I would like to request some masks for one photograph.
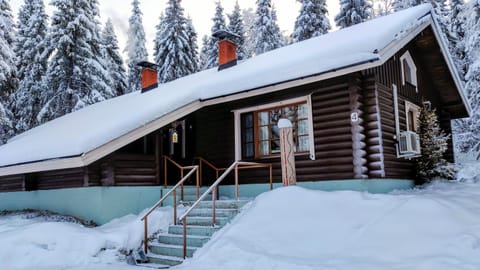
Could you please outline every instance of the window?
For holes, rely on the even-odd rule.
[[[405,100],[406,120],[407,131],[411,131],[416,132],[418,128],[418,118],[420,111],[420,107],[410,102],[406,101]]]
[[[311,123],[311,115],[309,97],[305,97],[284,101],[235,111],[236,123],[237,127],[236,136],[237,145],[236,154],[237,160],[244,159],[277,156],[280,154],[280,147],[279,130],[277,125],[280,118],[286,118],[292,121],[295,152],[301,154],[310,154],[310,158],[314,159],[313,145],[313,129]]]
[[[416,87],[417,86],[417,82],[416,67],[412,58],[409,52],[408,51],[400,57],[401,64],[402,78],[402,83],[404,86],[407,82],[408,83]]]

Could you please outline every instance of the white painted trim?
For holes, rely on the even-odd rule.
[[[404,68],[403,61],[406,60],[408,65],[409,65],[411,73],[412,82],[408,82],[415,86],[417,94],[418,92],[417,72],[417,68],[409,51],[406,51],[400,58],[401,71],[402,85],[406,84],[405,72]]]
[[[293,98],[271,103],[254,106],[235,110],[231,111],[234,113],[235,147],[235,159],[238,161],[242,159],[241,138],[241,121],[240,117],[242,113],[252,112],[264,110],[277,107],[287,106],[291,104],[306,102],[308,110],[309,134],[309,155],[310,159],[315,160],[314,136],[313,131],[313,117],[312,108],[311,95]],[[271,158],[270,156],[267,158]]]
[[[25,173],[29,173],[41,171],[65,169],[82,167],[86,165],[85,164],[82,157],[72,157],[68,158],[62,158],[31,163],[29,163],[12,166],[0,168],[0,176],[12,175]]]
[[[311,95],[309,95],[307,96],[307,100],[309,123],[309,145],[310,143],[309,150],[310,154],[309,156],[311,160],[315,160],[316,159],[315,150],[314,134],[313,115],[313,111]]]
[[[234,115],[234,131],[235,151],[235,161],[239,161],[242,159],[241,156],[241,121],[240,116],[241,112],[239,111],[233,111]]]
[[[400,126],[399,117],[398,98],[398,93],[397,86],[394,84],[392,84],[393,95],[393,99],[394,105],[393,103],[394,108],[395,126],[396,138],[394,139],[398,140],[400,133]]]

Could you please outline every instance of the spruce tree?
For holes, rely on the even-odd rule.
[[[364,22],[372,18],[372,4],[370,0],[340,0],[340,12],[335,17],[335,22],[338,27],[343,28],[351,26],[360,23]]]
[[[114,31],[113,25],[110,19],[108,19],[102,32],[101,41],[102,39],[102,54],[108,71],[111,79],[111,87],[116,96],[125,94],[127,90],[126,72],[124,67],[124,63],[121,55],[119,51],[118,43],[116,35]]]
[[[100,36],[101,28],[98,20],[99,16],[98,4],[97,0],[78,0],[74,2],[67,0],[54,0],[50,3],[57,8],[52,17],[51,30],[47,38],[49,47],[47,51],[52,53],[44,81],[47,90],[42,93],[42,101],[44,105],[41,110],[38,117],[42,121],[47,121],[94,103],[113,97],[116,93],[110,88],[111,82],[102,57]]]
[[[234,8],[231,14],[228,15],[229,20],[228,29],[231,32],[237,35],[239,37],[234,41],[236,41],[237,49],[236,48],[237,54],[237,59],[240,60],[247,59],[249,56],[245,47],[245,43],[246,37],[245,28],[242,16],[240,7],[237,0]]]
[[[0,0],[0,144],[4,143],[10,137],[14,135],[13,125],[12,121],[13,117],[11,112],[8,107],[10,104],[10,99],[12,94],[15,90],[17,85],[15,59],[15,55],[13,46],[14,40],[13,18],[11,12],[10,6],[8,0]]]
[[[8,101],[10,95],[16,90],[17,83],[15,59],[14,46],[14,26],[12,13],[8,0],[0,0],[0,101],[6,104]]]
[[[158,74],[160,83],[168,82],[195,72],[198,70],[198,58],[196,44],[196,33],[190,20],[185,18],[183,9],[180,4],[180,0],[169,0],[163,20],[158,24],[157,31],[154,47],[154,52],[155,62],[159,65]]]
[[[420,112],[418,122],[419,124],[418,133],[420,137],[421,152],[421,156],[415,159],[415,170],[417,178],[421,183],[429,182],[435,178],[453,179],[455,175],[454,169],[443,157],[444,153],[448,150],[448,141],[450,136],[445,134],[440,128],[438,119],[434,109],[431,109],[429,104],[424,104]]]
[[[326,34],[331,28],[327,15],[328,13],[326,2],[325,0],[296,0],[302,3],[300,13],[297,18],[295,23],[295,27],[292,36],[293,41],[296,42],[304,40],[321,35]]]
[[[254,34],[254,42],[255,52],[257,55],[278,48],[282,46],[282,39],[276,19],[275,12],[274,12],[272,17],[272,7],[271,0],[256,0],[257,5],[256,14],[254,26],[255,31]]]
[[[480,133],[478,132],[480,129],[480,1],[476,0],[466,4],[466,7],[460,15],[465,18],[465,36],[462,43],[464,50],[464,63],[466,72],[465,75],[465,90],[467,93],[472,110],[471,117],[455,121],[454,124],[455,132],[461,134],[466,134],[463,139],[457,143],[456,148],[460,149],[461,152],[472,152],[476,154],[477,159],[480,159]]]
[[[14,93],[12,101],[12,111],[16,120],[15,128],[17,133],[25,131],[37,125],[37,121],[36,117],[41,108],[41,104],[40,99],[43,91],[42,80],[47,68],[46,45],[45,41],[48,29],[47,22],[47,16],[45,12],[45,8],[42,0],[26,0],[20,9],[18,23],[18,30],[15,45],[16,51],[19,82],[18,90]]]
[[[411,7],[419,5],[424,2],[421,0],[394,0],[392,5],[393,9],[395,12],[398,11]]]
[[[146,41],[145,34],[142,21],[142,13],[139,7],[139,0],[132,0],[132,14],[129,20],[129,26],[127,36],[127,44],[125,50],[126,50],[128,59],[127,62],[128,67],[127,92],[129,92],[141,90],[141,68],[137,64],[140,62],[148,60],[148,53],[145,45]]]
[[[247,9],[243,9],[242,11],[242,15],[245,26],[244,28],[245,30],[245,38],[244,47],[249,58],[255,54],[255,45],[254,41],[255,37],[255,18],[256,16],[254,11],[251,7]]]
[[[218,39],[210,35],[207,45],[203,50],[206,54],[207,60],[205,65],[202,69],[206,69],[214,67],[218,65]],[[213,24],[211,28],[211,33],[212,35],[216,32],[220,30],[227,30],[225,18],[223,14],[223,8],[218,0],[216,6],[214,17],[212,18]]]
[[[202,45],[199,56],[199,65],[200,69],[205,69],[206,65],[207,67],[208,57],[208,48],[210,37],[206,35],[204,35],[202,39]]]

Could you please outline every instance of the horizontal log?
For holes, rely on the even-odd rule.
[[[351,179],[355,178],[353,172],[338,172],[334,173],[324,173],[320,175],[298,175],[297,177],[297,181],[310,181],[329,180],[338,180],[347,179]]]
[[[314,140],[316,147],[321,147],[319,146],[327,143],[344,142],[346,141],[351,142],[352,137],[351,133],[342,134],[333,135],[325,136],[315,136],[315,140]]]
[[[155,175],[155,168],[116,168],[115,170],[115,174],[118,175],[130,175],[128,174],[135,175]]]
[[[317,137],[329,136],[333,135],[346,134],[351,134],[351,127],[347,126],[346,127],[330,128],[331,129],[319,130],[314,130],[314,136]]]
[[[339,172],[353,171],[353,165],[335,165],[337,166],[321,167],[308,167],[296,168],[296,171],[297,175],[312,175],[323,176],[323,174],[328,174],[332,173]]]
[[[113,156],[113,159],[116,161],[123,161],[121,160],[130,161],[155,161],[155,157],[154,155],[138,154],[117,154]]]
[[[332,121],[326,121],[318,122],[314,123],[314,130],[320,131],[321,130],[326,130],[336,128],[342,128],[351,127],[350,122],[350,118],[346,119],[344,119]]]
[[[328,114],[346,112],[350,112],[350,105],[348,104],[344,104],[346,105],[341,105],[334,107],[328,107],[316,109],[313,109],[313,112],[312,112],[314,116]]]
[[[116,184],[122,182],[154,182],[156,181],[156,177],[155,176],[145,175],[115,175],[115,182]]]

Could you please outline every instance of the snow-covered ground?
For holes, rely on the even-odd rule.
[[[400,269],[445,270],[480,269],[480,163],[466,165],[458,177],[459,181],[449,182],[438,181],[421,189],[394,192],[390,194],[373,194],[349,191],[327,192],[309,190],[297,187],[280,188],[261,195],[238,216],[190,259],[175,268],[180,270],[225,269],[329,270],[366,269],[371,270]],[[89,228],[73,223],[45,221],[41,218],[29,219],[17,215],[0,217],[0,269],[60,269],[87,270],[139,269],[120,261],[125,258],[119,251],[139,246],[142,235],[142,224],[136,216],[128,216],[97,228]],[[164,230],[171,219],[171,208],[157,210],[154,227]]]

